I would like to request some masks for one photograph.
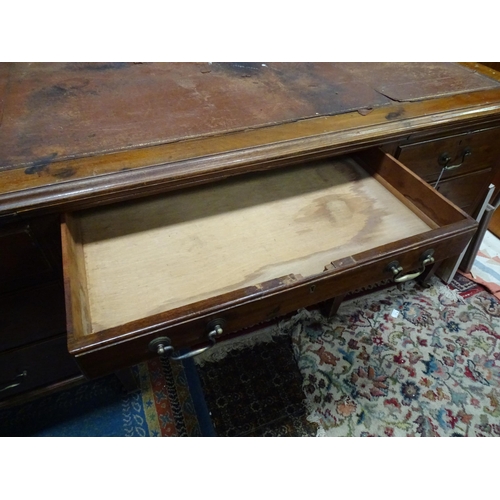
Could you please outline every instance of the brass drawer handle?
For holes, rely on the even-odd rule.
[[[216,342],[216,336],[220,336],[223,332],[222,324],[224,324],[223,320],[218,320],[209,324],[211,329],[208,334],[208,339],[210,340],[211,344],[205,347],[177,356],[172,356],[174,350],[170,338],[165,336],[154,339],[149,343],[149,350],[156,353],[160,356],[169,356],[171,360],[178,361],[194,357],[206,351],[214,346]]]
[[[448,165],[452,160],[451,156],[447,152],[443,153],[439,156],[438,161],[439,165],[443,167],[446,171],[458,168],[463,164],[466,158],[472,154],[471,147],[466,147],[463,152],[461,161],[457,164],[453,165]]]
[[[0,392],[2,392],[19,386],[25,382],[27,376],[27,372],[25,369],[24,371],[17,375],[13,380],[8,383],[8,385],[0,389]],[[21,380],[17,382],[14,381],[20,378]]]
[[[416,278],[422,274],[425,270],[426,266],[434,263],[433,250],[429,250],[422,255],[421,259],[421,263],[419,268],[417,272],[401,275],[404,269],[400,265],[398,261],[392,261],[386,268],[393,273],[393,281],[397,283],[405,282]]]
[[[438,158],[438,163],[442,168],[438,178],[434,185],[435,190],[438,186],[444,172],[455,169],[461,167],[465,160],[468,155],[469,157],[472,153],[471,147],[466,147],[463,152],[461,162],[457,164],[453,165],[448,165],[452,160],[451,156],[445,152],[441,154]]]

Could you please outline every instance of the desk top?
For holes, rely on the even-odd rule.
[[[244,164],[283,160],[323,149],[333,152],[348,147],[368,145],[441,124],[500,116],[500,84],[497,73],[482,66],[450,63],[1,63],[0,68],[0,213],[66,205],[91,199],[97,202],[126,198],[125,191],[140,190],[161,191],[169,182],[180,183],[207,175],[233,175]]]

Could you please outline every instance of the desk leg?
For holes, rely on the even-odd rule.
[[[343,294],[326,301],[321,304],[321,312],[325,317],[330,318],[334,316],[337,312],[346,294]]]
[[[330,318],[334,316],[337,312],[346,295],[343,294],[326,301],[321,304],[320,309],[321,312],[325,317]],[[418,277],[418,283],[422,286],[426,288],[430,286],[429,282],[432,277],[437,269],[438,269],[442,262],[435,262],[432,266],[428,266],[422,274]]]
[[[117,371],[116,370],[115,374],[121,383],[123,387],[127,393],[131,393],[136,391],[140,389],[140,385],[136,379],[131,368],[121,370]]]
[[[441,261],[439,262],[435,262],[432,266],[428,266],[425,270],[419,277],[417,280],[420,285],[425,288],[429,288],[430,286],[429,282],[432,277],[435,273],[436,271],[442,263]]]

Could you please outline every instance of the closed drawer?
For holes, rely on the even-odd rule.
[[[228,333],[240,330],[392,276],[390,264],[396,262],[401,274],[424,269],[425,263],[432,265],[428,254],[437,262],[462,251],[476,228],[475,222],[391,156],[375,149],[356,156],[323,160],[295,167],[236,177],[222,182],[133,202],[67,214],[62,227],[63,255],[69,349],[87,376],[99,376],[155,356],[155,339],[167,337],[172,349],[191,347]]]
[[[52,273],[52,269],[33,233],[29,225],[21,225],[2,232],[0,235],[0,253],[3,257],[0,260],[0,292],[17,289],[37,281],[41,281]]]
[[[484,198],[492,176],[491,168],[443,180],[440,181],[436,189],[448,199],[465,211],[472,215],[475,209]]]
[[[49,282],[61,277],[59,268],[61,259],[60,240],[58,236],[59,228],[59,216],[46,216],[25,221],[8,224],[0,229],[0,280],[0,293],[12,291]]]
[[[16,394],[47,385],[81,373],[74,359],[68,353],[66,336],[62,335],[53,339],[33,344],[24,348],[12,350],[0,354],[0,400]]]
[[[399,146],[396,157],[409,168],[425,180],[429,182],[435,181],[445,166],[441,179],[446,179],[455,176],[486,169],[499,165],[500,159],[500,128],[493,128],[484,130],[461,134],[439,139],[435,139]]]
[[[29,288],[6,294],[0,295],[0,352],[60,334],[66,333],[66,321],[64,303],[63,280]]]

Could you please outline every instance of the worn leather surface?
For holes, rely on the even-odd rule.
[[[34,173],[48,163],[65,158],[87,156],[182,140],[188,138],[212,135],[358,110],[362,113],[372,108],[388,105],[396,101],[411,101],[497,87],[500,83],[453,63],[1,63],[0,71],[0,171],[23,166],[29,173]]]

